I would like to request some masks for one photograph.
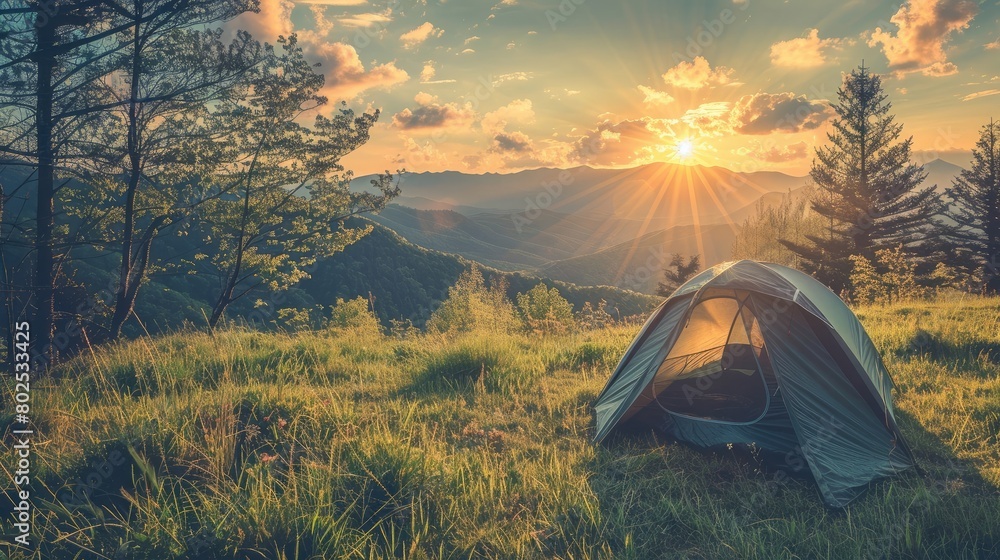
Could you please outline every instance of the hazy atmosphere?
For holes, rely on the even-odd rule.
[[[993,0],[796,1],[396,0],[0,0],[0,522],[0,560],[630,559],[795,560],[1000,560],[1000,2]]]

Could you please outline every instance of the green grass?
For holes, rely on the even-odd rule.
[[[34,558],[518,558],[998,558],[1000,549],[1000,299],[969,299],[858,310],[898,385],[896,400],[901,428],[924,470],[880,483],[843,511],[824,508],[813,484],[765,473],[723,454],[708,454],[646,438],[619,439],[607,446],[593,446],[592,403],[638,327],[634,325],[564,336],[466,334],[457,338],[423,335],[404,340],[343,333],[266,334],[237,330],[209,334],[191,332],[115,345],[74,360],[34,387],[36,539],[45,543]],[[9,434],[1,447],[6,491],[13,453]],[[4,391],[0,430],[11,423],[9,391]]]

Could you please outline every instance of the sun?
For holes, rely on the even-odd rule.
[[[681,159],[687,159],[694,155],[694,145],[690,140],[686,139],[678,142],[675,147],[675,154]]]

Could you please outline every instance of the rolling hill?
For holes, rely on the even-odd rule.
[[[553,261],[585,255],[634,238],[641,234],[642,225],[639,221],[613,218],[600,219],[545,210],[539,211],[535,219],[527,223],[516,221],[515,215],[496,212],[484,212],[473,215],[466,215],[452,210],[418,210],[398,205],[391,205],[379,214],[372,216],[373,220],[393,230],[414,243],[427,248],[454,253],[506,270],[521,270],[545,265]]]
[[[436,306],[447,297],[449,287],[453,285],[460,274],[475,263],[461,257],[419,247],[387,228],[377,225],[372,232],[333,257],[322,260],[310,278],[301,281],[294,290],[306,300],[306,308],[316,304],[330,306],[339,298],[367,297],[373,300],[376,313],[385,325],[392,319],[408,319],[417,325],[422,325]],[[516,294],[527,291],[539,283],[556,288],[577,309],[583,308],[584,303],[606,301],[609,312],[622,317],[645,313],[660,300],[651,296],[614,287],[597,285],[581,286],[520,272],[511,272],[480,265],[487,282],[503,281],[507,286],[507,294],[513,301]]]
[[[653,163],[627,169],[592,168],[584,166],[567,169],[543,168],[508,174],[490,173],[479,175],[458,172],[406,173],[399,184],[404,194],[400,204],[420,209],[453,210],[469,216],[487,211],[519,215],[532,222],[539,209],[600,219],[615,218],[650,222],[647,231],[697,223],[726,223],[735,212],[754,203],[764,194],[785,192],[802,186],[806,179],[777,172],[738,173],[721,167],[689,166],[665,163]],[[364,190],[372,176],[355,178],[351,188]]]
[[[599,169],[580,167],[565,170],[545,168],[510,174],[475,175],[456,172],[406,174],[400,183],[404,194],[373,220],[420,246],[457,255],[506,271],[519,271],[582,285],[610,285],[651,293],[670,254],[700,255],[705,266],[728,260],[738,227],[761,206],[778,206],[783,198],[805,196],[808,179],[775,172],[739,173],[724,169],[656,163],[629,169]],[[962,168],[937,158],[923,165],[928,173],[925,185],[936,185],[941,194]],[[368,178],[359,178],[353,187],[359,188]]]
[[[725,225],[681,226],[653,232],[623,243],[618,244],[587,255],[556,261],[540,267],[537,272],[544,277],[587,285],[610,285],[646,293],[654,293],[662,276],[662,271],[669,262],[672,252],[684,255],[702,255],[703,263],[717,263],[729,260],[731,248],[737,231],[726,224]]]

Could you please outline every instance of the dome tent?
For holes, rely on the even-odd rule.
[[[731,443],[753,444],[764,451],[803,456],[828,506],[842,507],[858,496],[870,481],[914,467],[914,459],[895,422],[891,395],[892,381],[874,345],[853,312],[829,288],[802,272],[780,265],[745,260],[714,266],[685,283],[654,311],[632,343],[596,401],[596,442],[618,427],[656,428],[676,439],[702,448]]]

